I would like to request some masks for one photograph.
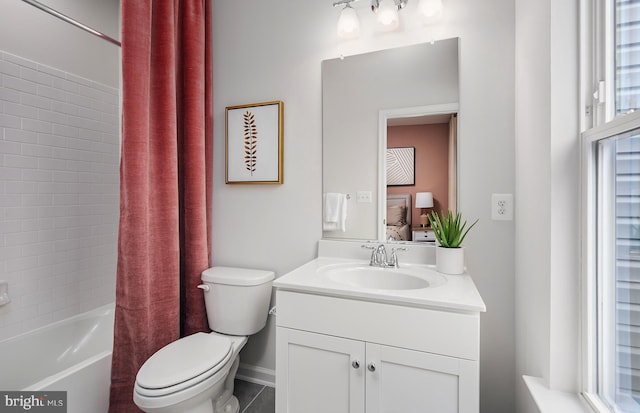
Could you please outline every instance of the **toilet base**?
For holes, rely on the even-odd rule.
[[[234,396],[231,396],[226,403],[222,406],[216,408],[215,409],[210,399],[208,403],[204,403],[187,411],[190,413],[239,413],[240,408],[238,399]]]
[[[236,356],[227,376],[224,385],[224,390],[213,403],[213,413],[239,413],[239,400],[233,395],[235,382],[235,378],[239,364],[239,356]]]
[[[217,408],[212,411],[215,413],[239,413],[240,408],[238,399],[234,396],[231,396],[231,397],[227,402],[222,408]]]

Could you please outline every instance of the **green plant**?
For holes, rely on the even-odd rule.
[[[462,220],[461,212],[454,215],[451,210],[449,210],[447,216],[443,211],[439,216],[434,210],[429,217],[430,224],[440,245],[446,248],[459,248],[461,244],[471,228],[479,221],[477,219],[474,223],[467,227],[467,222]]]

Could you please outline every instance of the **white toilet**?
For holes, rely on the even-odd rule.
[[[270,271],[224,267],[213,267],[202,272],[202,285],[197,286],[203,290],[209,326],[214,331],[210,333],[197,333],[180,339],[165,346],[150,357],[139,370],[134,388],[134,402],[143,412],[170,413],[237,413],[239,409],[238,400],[233,394],[233,385],[239,362],[238,354],[247,341],[247,336],[257,333],[265,326],[269,308],[274,273]]]

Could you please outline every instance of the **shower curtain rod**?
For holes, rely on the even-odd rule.
[[[54,9],[35,0],[22,0],[22,1],[31,5],[62,20],[73,25],[94,35],[105,40],[110,42],[120,47],[121,43],[117,40],[111,37],[77,21],[61,13]]]

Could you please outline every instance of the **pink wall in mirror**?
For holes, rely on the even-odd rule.
[[[412,226],[418,225],[421,210],[415,208],[415,192],[432,192],[434,200],[434,210],[438,212],[448,210],[448,184],[449,174],[448,169],[449,123],[401,126],[390,126],[387,130],[387,148],[404,147],[415,147],[415,185],[397,186],[387,186],[387,194],[403,194],[410,193],[412,197],[413,208],[412,213],[413,221]]]

